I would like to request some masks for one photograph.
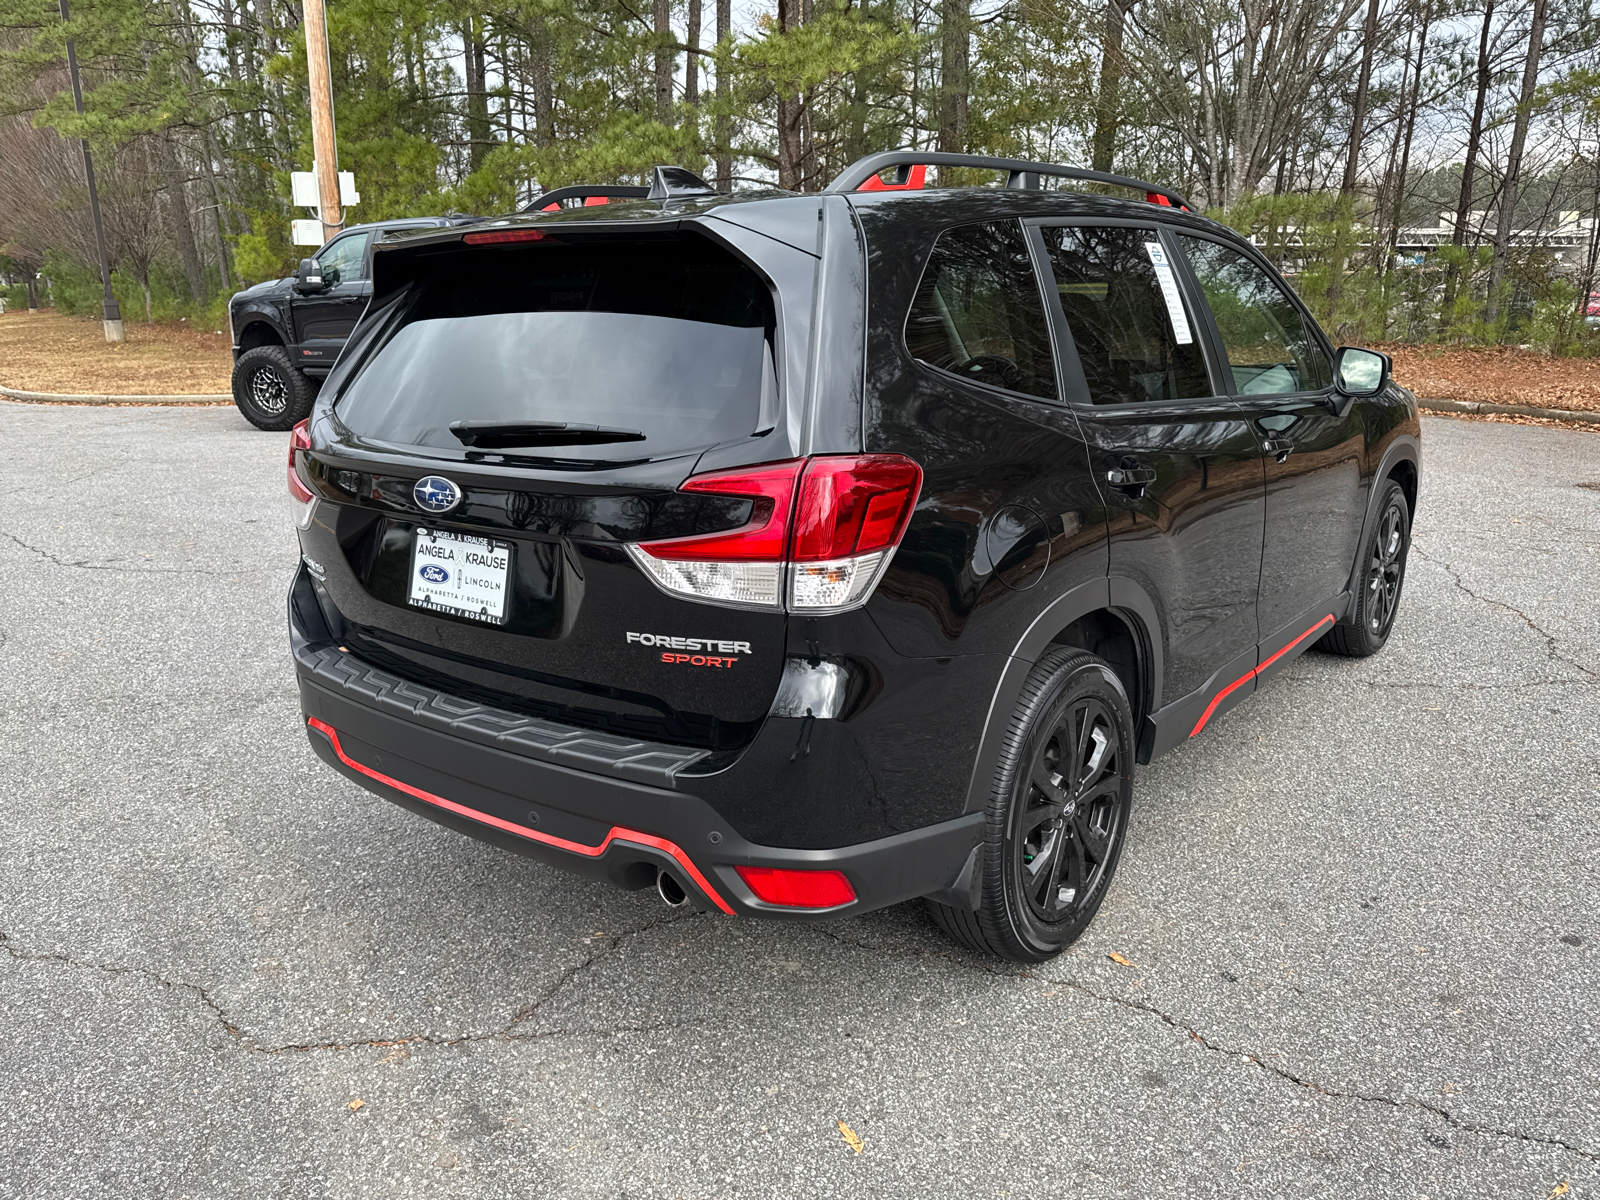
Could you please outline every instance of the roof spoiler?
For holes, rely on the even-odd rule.
[[[1008,172],[1007,189],[1039,190],[1040,175],[1123,187],[1142,192],[1151,203],[1187,211],[1195,211],[1182,195],[1163,186],[1128,176],[1058,165],[1003,158],[944,152],[903,150],[885,152],[860,158],[842,172],[823,190],[828,193],[885,190],[917,190],[924,186],[927,166],[967,167]],[[893,180],[887,183],[877,177],[890,168],[897,170]]]

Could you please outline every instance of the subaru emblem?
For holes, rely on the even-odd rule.
[[[445,478],[437,476],[427,476],[417,481],[413,488],[413,497],[417,505],[424,510],[433,513],[442,513],[450,511],[458,505],[462,498],[461,489],[453,482]]]

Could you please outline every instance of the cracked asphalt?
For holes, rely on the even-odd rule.
[[[285,438],[253,432],[232,410],[69,409],[0,404],[9,501],[0,516],[0,905],[0,1197],[1330,1197],[1600,1196],[1600,928],[1595,847],[1600,833],[1600,489],[1600,442],[1591,433],[1426,419],[1423,497],[1403,607],[1389,648],[1366,662],[1308,654],[1196,740],[1139,774],[1132,841],[1099,922],[1072,951],[1032,971],[974,958],[946,943],[915,904],[815,928],[667,911],[653,895],[617,893],[458,836],[366,794],[320,767],[301,732],[282,609],[296,550],[283,493]]]

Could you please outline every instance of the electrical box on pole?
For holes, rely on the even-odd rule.
[[[321,210],[320,191],[317,172],[291,172],[291,199],[295,206]],[[327,239],[324,222],[320,217],[316,219],[296,219],[291,222],[291,244],[298,246],[322,246]],[[356,192],[353,172],[337,172],[341,208],[349,208],[359,203],[360,195]]]

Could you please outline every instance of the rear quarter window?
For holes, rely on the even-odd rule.
[[[1038,286],[1018,223],[1010,221],[953,228],[938,235],[906,321],[905,342],[913,357],[930,366],[971,380],[1037,397],[1056,397],[1054,365]]]

